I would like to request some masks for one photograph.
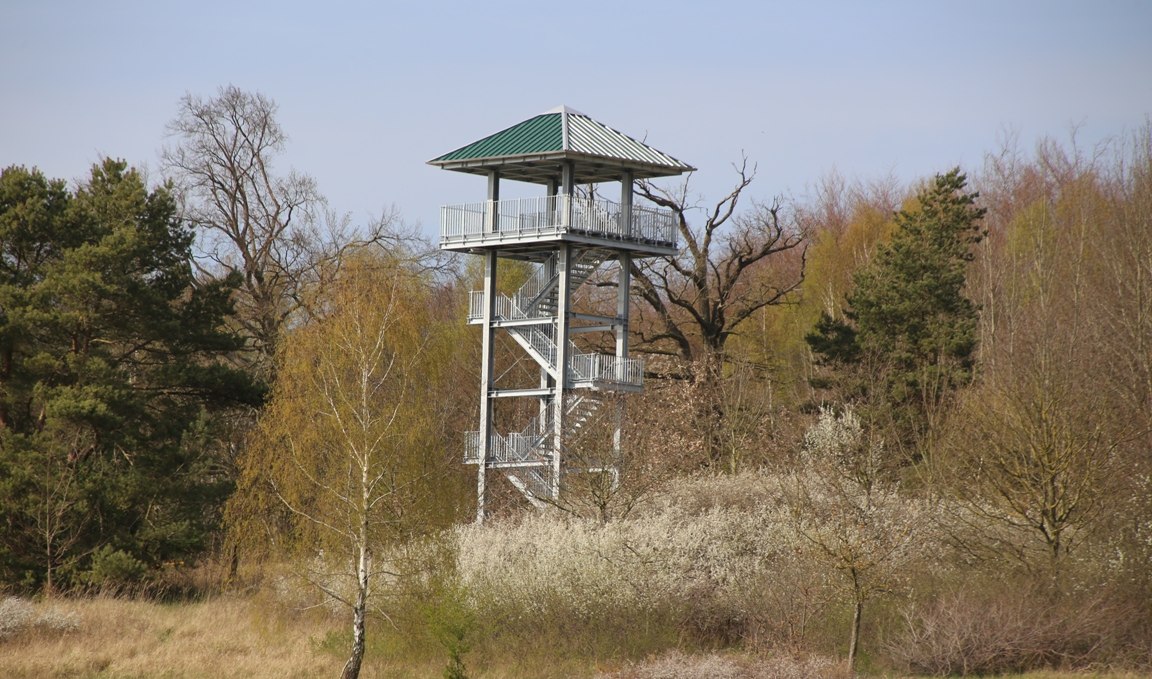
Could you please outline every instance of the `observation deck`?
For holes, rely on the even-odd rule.
[[[491,247],[510,252],[520,247],[567,242],[582,245],[633,251],[634,256],[675,255],[677,228],[675,215],[669,210],[635,205],[627,206],[609,200],[561,195],[476,202],[443,206],[441,210],[441,230],[440,247],[445,250],[478,253]]]

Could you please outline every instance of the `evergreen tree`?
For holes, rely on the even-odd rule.
[[[247,377],[217,364],[212,356],[239,346],[234,337],[220,331],[230,308],[228,284],[197,285],[191,269],[191,234],[181,223],[176,205],[166,186],[149,191],[140,175],[121,161],[104,160],[74,194],[35,170],[8,168],[0,178],[0,450],[0,582],[44,589],[133,575],[162,562],[191,558],[203,545],[228,488],[228,480],[205,455],[200,433],[212,411],[242,402],[258,403],[259,392]]]
[[[983,236],[979,223],[986,210],[976,206],[977,193],[965,191],[966,177],[956,168],[923,187],[909,207],[897,213],[892,241],[881,245],[872,260],[854,275],[854,288],[848,295],[844,320],[825,315],[806,339],[821,363],[832,368],[847,400],[860,400],[872,426],[882,426],[892,443],[905,449],[907,459],[918,460],[923,443],[953,391],[971,378],[977,341],[978,308],[964,294],[967,264],[973,259],[972,248]]]

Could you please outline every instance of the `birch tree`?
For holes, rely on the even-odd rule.
[[[437,438],[439,414],[434,389],[449,377],[442,355],[453,343],[453,334],[432,302],[429,281],[392,257],[359,255],[345,264],[339,278],[314,302],[319,316],[281,342],[278,375],[272,398],[241,463],[241,485],[230,514],[233,531],[249,540],[269,538],[268,545],[292,558],[298,573],[328,599],[345,608],[351,615],[352,646],[342,677],[357,677],[364,659],[367,616],[376,609],[371,593],[381,582],[404,573],[404,561],[395,556],[397,547],[450,519],[452,504],[442,498],[447,461]]]

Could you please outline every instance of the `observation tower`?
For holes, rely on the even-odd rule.
[[[470,294],[468,322],[482,326],[482,344],[479,428],[465,435],[464,462],[477,465],[477,522],[484,520],[489,471],[501,473],[536,507],[559,501],[564,476],[576,473],[604,474],[612,484],[617,483],[622,414],[616,413],[611,457],[592,462],[576,453],[574,442],[581,429],[599,417],[605,393],[642,391],[643,363],[628,356],[630,266],[634,260],[677,253],[677,225],[672,211],[633,204],[634,180],[678,175],[695,169],[574,109],[558,107],[435,158],[429,165],[487,177],[487,200],[441,207],[441,249],[483,256],[483,289]],[[614,312],[600,305],[596,314],[573,308],[574,297],[590,279],[616,286]],[[505,333],[538,368],[538,382],[524,383],[523,372],[495,362],[510,360],[495,348],[498,334]],[[572,340],[582,333],[607,333],[615,353],[587,353]],[[502,198],[508,182],[544,186],[543,196]],[[520,286],[514,291],[500,292],[504,272]],[[615,189],[619,201],[599,197]],[[520,374],[519,384],[507,375]]]

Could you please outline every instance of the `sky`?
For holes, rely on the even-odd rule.
[[[165,131],[185,94],[209,97],[228,84],[274,99],[289,144],[276,167],[312,175],[332,208],[362,224],[394,206],[406,222],[435,234],[440,205],[483,200],[485,179],[432,168],[426,161],[559,105],[567,105],[697,167],[689,187],[702,204],[722,198],[736,179],[731,165],[745,155],[758,169],[747,197],[764,201],[779,197],[801,199],[831,171],[860,182],[889,177],[908,183],[957,166],[973,172],[1010,137],[1027,150],[1043,136],[1088,145],[1141,128],[1152,114],[1152,3],[1146,0],[776,1],[695,0],[547,2],[325,1],[0,0],[0,166],[35,166],[51,177],[80,181],[103,156],[119,157],[161,179],[160,151],[175,142]],[[502,189],[504,198],[539,194],[538,186]]]

